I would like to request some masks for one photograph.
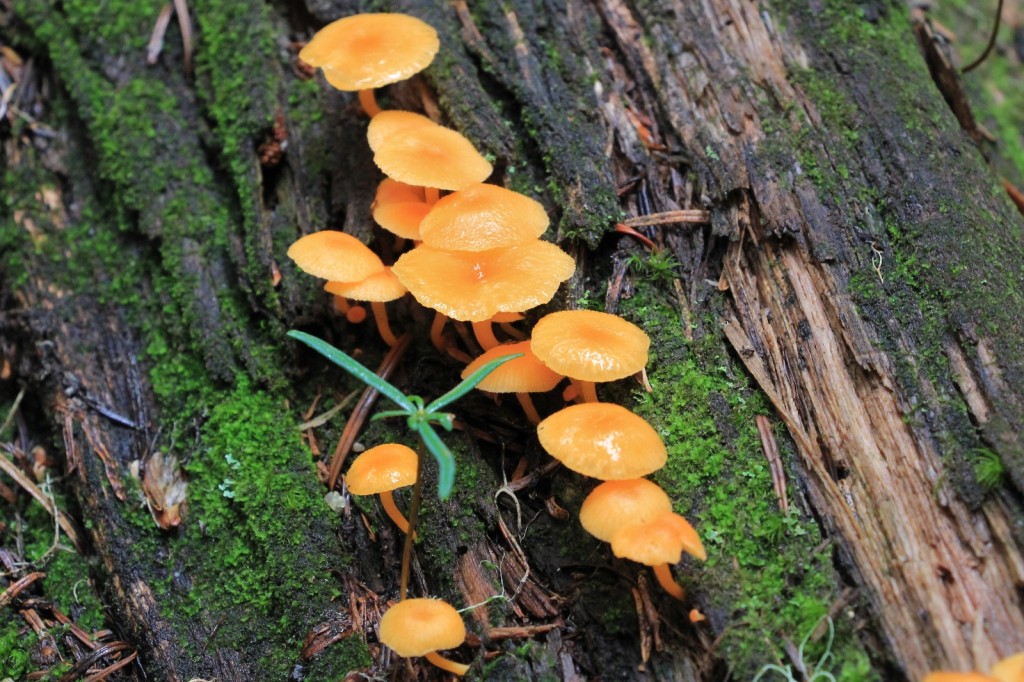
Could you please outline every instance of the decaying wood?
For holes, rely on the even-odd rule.
[[[819,3],[666,0],[642,4],[616,0],[475,5],[467,2],[396,3],[429,15],[454,56],[448,70],[432,77],[436,92],[418,79],[391,92],[397,103],[447,117],[498,157],[505,173],[518,144],[535,158],[518,170],[564,189],[560,230],[595,246],[602,236],[591,217],[623,196],[630,213],[672,212],[686,224],[657,227],[658,241],[671,247],[683,270],[671,284],[686,335],[711,294],[726,299],[723,335],[778,412],[799,452],[798,480],[787,485],[805,490],[885,644],[880,653],[911,679],[935,668],[986,668],[997,658],[1024,648],[1022,530],[1022,356],[1009,357],[1001,337],[982,332],[984,312],[949,303],[941,345],[951,375],[937,380],[899,368],[921,350],[922,338],[882,302],[868,314],[849,291],[855,274],[871,272],[883,286],[895,253],[871,208],[830,194],[809,180],[791,155],[767,154],[769,117],[806,132],[836,169],[846,167],[855,186],[875,190],[900,211],[936,214],[939,193],[999,216],[976,226],[982,240],[1011,220],[1001,199],[974,191],[988,176],[965,137],[941,128],[938,162],[917,154],[901,131],[911,122],[874,100],[873,75],[807,38]],[[42,278],[51,264],[28,261],[28,276],[0,321],[24,350],[22,373],[36,377],[35,398],[53,417],[121,626],[132,636],[150,673],[174,681],[196,674],[222,680],[256,679],[258,665],[245,651],[205,646],[212,637],[204,626],[186,627],[162,617],[151,582],[164,565],[132,556],[126,506],[144,504],[126,491],[132,462],[152,461],[160,426],[136,331],[114,305],[100,304],[87,292],[61,291]],[[492,656],[504,640],[543,635],[543,665],[511,660],[502,672],[512,678],[710,679],[716,669],[714,632],[687,630],[655,608],[644,577],[624,579],[615,567],[552,562],[553,548],[522,543],[524,527],[558,528],[561,506],[548,490],[529,496],[556,468],[550,464],[504,483],[483,473],[478,487],[430,510],[425,521],[451,565],[413,564],[418,591],[430,592],[429,570],[446,575],[472,610],[482,660]],[[320,313],[305,308],[302,285],[282,277],[272,229],[294,223],[296,235],[329,224],[367,237],[374,168],[362,144],[363,122],[334,94],[325,96],[331,148],[343,149],[325,182],[304,166],[314,144],[276,117],[272,150],[255,141],[241,152],[266,195],[252,199],[258,229],[230,235],[228,253],[204,250],[192,235],[165,234],[157,216],[140,216],[135,236],[147,244],[176,239],[196,291],[194,340],[214,381],[253,368],[245,335],[228,340],[218,333],[224,314],[215,292],[233,291],[255,319],[282,324],[310,324]],[[306,634],[297,662],[306,663],[348,636],[365,637],[380,674],[393,663],[372,632],[395,587],[400,539],[390,526],[371,531],[367,517],[343,499],[340,526],[357,563],[339,573],[344,599],[326,609]],[[636,621],[629,642],[579,624],[594,622],[597,608],[579,597],[580,584],[600,570],[632,590]],[[944,432],[957,419],[977,425],[975,440],[999,454],[1009,472],[1007,489],[985,497],[962,484],[964,443]],[[834,82],[856,111],[857,153],[831,145],[840,134],[795,74],[808,68]],[[510,443],[506,453],[517,459],[534,451],[516,424],[460,424],[455,436],[478,461],[477,442]],[[155,469],[142,485],[164,533],[177,525],[178,480]],[[534,39],[538,34],[597,78],[585,87],[544,64]],[[494,108],[476,106],[490,99],[511,101],[532,125],[530,140],[518,140]],[[311,1],[289,39],[354,8]],[[786,505],[786,482],[770,428],[758,421],[780,503]],[[626,259],[619,254],[611,268],[609,308],[629,292]],[[209,143],[194,131],[179,131],[178,154],[202,156]],[[595,265],[582,247],[570,297],[582,295]],[[92,190],[87,182],[75,187],[51,157],[51,178],[69,197]],[[267,286],[235,275],[253,263],[276,291],[273,304],[260,296]],[[24,216],[24,228],[37,240],[61,226]],[[310,552],[337,543],[332,533],[310,528]],[[864,12],[900,12],[893,2],[871,1]],[[322,424],[304,424],[309,443],[323,442]],[[189,89],[178,93],[189,116],[200,119]],[[461,535],[447,520],[468,517],[478,524]],[[941,165],[965,165],[959,180],[941,175]],[[282,167],[265,177],[256,152]],[[411,371],[403,380],[418,390],[430,381]],[[614,665],[602,658],[611,649],[632,657]],[[842,589],[832,615],[847,604],[854,589]],[[932,413],[924,421],[908,418],[924,403]],[[588,197],[583,188],[606,188],[605,199]],[[624,224],[650,225],[641,214]],[[410,664],[397,674],[418,675]]]
[[[864,267],[872,252],[808,182],[787,188],[783,169],[758,162],[756,149],[765,136],[760,123],[768,113],[753,94],[766,90],[777,103],[792,103],[807,113],[807,125],[826,129],[830,124],[791,80],[792,69],[811,60],[802,45],[751,3],[723,0],[708,11],[683,4],[668,3],[684,56],[669,62],[639,39],[641,18],[626,4],[607,0],[601,6],[623,49],[653,84],[667,122],[692,154],[710,144],[722,160],[721,169],[709,170],[709,190],[723,196],[743,194],[750,202],[724,202],[718,228],[734,237],[723,259],[722,280],[733,302],[731,314],[723,322],[727,338],[788,425],[809,476],[807,483],[816,509],[835,530],[893,651],[909,676],[916,679],[940,663],[953,669],[984,668],[1024,646],[1024,618],[1019,589],[1024,579],[1020,537],[1011,530],[1020,518],[1020,506],[997,496],[972,509],[944,480],[942,447],[932,433],[905,420],[913,395],[923,388],[897,379],[893,360],[878,348],[879,331],[900,321],[868,319],[859,314],[847,290],[853,272]],[[994,404],[1011,423],[1022,424],[1018,387],[998,379],[1008,364],[1019,377],[1020,357],[995,357],[986,339],[962,339],[949,334],[945,348],[968,406],[979,423],[990,423]],[[823,259],[815,253],[826,242],[839,243],[840,253]],[[882,126],[858,131],[894,143]],[[1007,455],[1019,446],[1020,430],[1005,444]],[[904,334],[904,352],[913,356],[916,340]],[[871,75],[853,73],[850,86],[856,97],[857,80]]]

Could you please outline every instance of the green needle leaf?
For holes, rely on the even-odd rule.
[[[301,331],[291,330],[286,334],[292,338],[304,343],[344,369],[358,379],[390,399],[405,410],[414,411],[415,407],[401,391],[345,353],[323,340]]]
[[[492,372],[506,362],[523,356],[523,353],[515,353],[489,361],[463,380],[448,392],[431,402],[426,408],[426,412],[433,413],[467,394]]]
[[[455,463],[453,455],[437,434],[427,423],[421,423],[417,429],[419,434],[428,450],[432,453],[438,464],[439,469],[438,496],[445,501],[450,495],[454,484],[455,468]]]

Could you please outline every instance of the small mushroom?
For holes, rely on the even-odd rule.
[[[680,515],[670,512],[645,523],[626,526],[615,533],[611,540],[612,550],[616,556],[632,560],[652,567],[659,583],[665,591],[677,599],[682,600],[686,591],[673,579],[669,566],[678,563],[683,550],[701,560],[706,560],[706,553],[698,535],[691,525]]]
[[[667,451],[660,437],[645,420],[619,405],[608,403],[585,403],[567,407],[547,417],[537,427],[538,437],[543,448],[552,456],[573,471],[602,480],[619,480],[640,478],[664,466],[667,459]]]
[[[610,542],[616,532],[626,526],[644,523],[672,511],[672,504],[667,494],[656,484],[645,479],[628,479],[622,480],[606,481],[595,488],[584,501],[580,509],[579,520],[585,530],[602,541]]]
[[[329,230],[322,230],[302,237],[289,247],[287,254],[301,270],[313,276],[332,281],[351,282],[361,281],[383,270],[384,265],[378,256],[355,237],[344,232]]]
[[[528,393],[550,391],[561,381],[562,376],[551,370],[538,360],[531,351],[529,341],[501,345],[490,349],[470,363],[462,372],[462,378],[465,378],[488,362],[507,355],[521,353],[522,357],[511,360],[503,364],[486,377],[477,385],[478,389],[495,393],[515,393],[525,413],[533,424],[538,424],[541,419]]]
[[[328,282],[324,287],[327,292],[353,300],[370,302],[379,333],[384,341],[392,348],[398,345],[398,341],[390,327],[385,304],[400,298],[406,293],[406,289],[393,274],[390,267],[385,269],[359,282]]]
[[[379,185],[371,209],[374,220],[386,230],[404,239],[420,240],[420,224],[425,215],[431,210],[431,204],[427,202],[423,188],[405,184],[386,177]]]
[[[370,122],[367,133],[369,144],[374,153],[374,162],[388,177],[410,185],[447,190],[458,190],[487,178],[492,173],[492,166],[475,148],[470,141],[456,131],[439,125],[424,116],[400,111],[385,111],[375,116]]]
[[[550,301],[561,283],[572,275],[575,269],[575,261],[554,244],[537,240],[518,246],[479,252],[444,251],[422,246],[403,254],[393,266],[394,273],[420,303],[455,319],[474,322],[482,322],[501,312],[520,312]]]
[[[519,245],[539,238],[549,226],[549,218],[543,206],[529,197],[496,185],[477,183],[441,198],[424,217],[420,225],[423,244],[433,248],[455,251],[482,251]]]
[[[639,327],[615,315],[590,310],[572,310],[552,313],[538,321],[531,336],[534,352],[548,366],[578,383],[585,402],[598,402],[594,383],[621,379],[643,370],[647,362],[650,339]]]
[[[442,600],[423,598],[405,599],[393,606],[381,617],[378,630],[380,641],[403,657],[425,656],[432,664],[444,670],[462,676],[468,671],[469,666],[452,661],[440,655],[436,651],[456,648],[462,644],[466,637],[465,625],[457,610]]]
[[[358,91],[360,102],[367,114],[373,117],[381,111],[375,100],[373,89],[408,78],[430,65],[440,46],[437,33],[431,26],[412,16],[395,13],[367,13],[342,18],[322,28],[299,53],[299,59],[314,67],[321,67],[328,83],[339,90]]]
[[[352,462],[345,478],[349,491],[357,495],[366,495],[379,494],[382,505],[386,513],[404,533],[408,533],[409,523],[394,502],[392,491],[398,488],[413,485],[417,477],[418,457],[415,451],[404,445],[391,443],[377,446],[365,451]]]

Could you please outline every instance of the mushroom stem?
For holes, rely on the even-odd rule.
[[[389,347],[395,347],[398,342],[390,327],[387,315],[385,302],[371,302],[371,308],[373,311],[378,330],[382,338]]]
[[[402,514],[396,505],[393,496],[392,491],[382,491],[379,495],[383,508],[387,514],[399,529],[408,534],[409,526],[409,522]]]
[[[424,187],[425,201],[427,204],[432,205],[438,201],[440,197],[440,192],[439,188],[433,187]]]
[[[499,342],[494,334],[493,328],[490,320],[486,320],[481,322],[472,322],[472,327],[477,340],[485,351],[498,346]]]
[[[595,382],[569,378],[573,385],[577,389],[579,402],[588,403],[594,403],[599,402],[596,392]]]
[[[347,313],[351,307],[347,298],[337,295],[333,295],[333,305],[335,312],[343,315]]]
[[[449,318],[440,312],[436,312],[431,326],[430,337],[433,344],[438,351],[445,352],[446,346],[442,333]]]
[[[442,656],[436,652],[429,652],[424,657],[435,666],[459,676],[465,675],[469,669],[469,665],[458,663]]]
[[[506,323],[504,322],[499,324],[503,331],[511,337],[517,340],[526,340],[527,335],[513,327],[511,323]]]
[[[412,557],[413,543],[416,536],[416,528],[421,500],[421,496],[423,477],[423,463],[426,450],[424,441],[420,437],[417,452],[417,475],[413,490],[409,513],[409,521],[403,550],[400,579],[400,600],[404,601],[407,597],[407,591]]]
[[[653,570],[658,582],[665,591],[678,600],[682,601],[685,596],[685,589],[677,583],[672,575],[668,563],[663,563],[653,566]]]
[[[534,405],[529,393],[516,392],[516,396],[524,412],[531,423],[536,425],[540,423],[541,419]]]
[[[374,89],[370,89],[358,90],[358,99],[365,113],[371,118],[373,117],[382,111],[376,101]]]

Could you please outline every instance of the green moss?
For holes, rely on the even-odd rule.
[[[307,448],[301,443],[292,412],[269,391],[288,385],[278,360],[285,355],[275,320],[254,320],[247,303],[233,292],[217,289],[211,271],[230,270],[234,256],[230,243],[235,234],[254,241],[258,232],[259,172],[253,149],[276,109],[275,74],[256,74],[252,64],[265,61],[275,50],[264,7],[239,17],[240,5],[195,6],[201,50],[196,77],[206,80],[203,112],[178,94],[178,84],[163,71],[127,68],[116,84],[103,77],[102,56],[78,50],[75,21],[50,6],[21,1],[17,12],[49,51],[56,74],[67,87],[70,104],[55,100],[54,115],[75,116],[93,148],[98,177],[77,164],[69,169],[69,185],[82,189],[75,217],[60,230],[46,223],[34,193],[44,180],[19,167],[6,170],[3,184],[25,188],[3,198],[9,207],[24,207],[46,231],[47,241],[33,246],[24,229],[5,220],[0,227],[0,241],[18,255],[3,254],[3,268],[14,267],[17,258],[39,255],[50,260],[61,289],[116,303],[139,333],[164,429],[160,443],[185,461],[190,484],[185,519],[177,534],[160,533],[142,505],[126,504],[119,508],[127,523],[118,530],[160,599],[161,615],[182,633],[213,632],[210,642],[195,641],[194,660],[216,647],[240,652],[261,679],[285,679],[294,666],[308,630],[337,611],[338,586],[330,569],[348,561],[339,551]],[[311,665],[323,679],[333,679],[368,662],[365,644],[355,637],[334,646]],[[52,560],[69,591],[78,580],[61,555]],[[227,178],[209,169],[210,151],[224,155]],[[104,12],[118,12],[117,3],[91,3],[95,23]],[[203,115],[214,125],[212,131],[202,130]],[[185,586],[173,576],[188,576],[193,582]],[[271,303],[268,292],[260,290],[261,300]]]
[[[31,662],[31,651],[38,641],[37,635],[24,622],[19,616],[8,609],[2,609],[0,613],[0,668],[6,676],[16,679],[22,679],[23,675],[35,669]]]
[[[653,476],[672,497],[676,511],[690,519],[703,537],[709,556],[706,565],[691,565],[681,580],[710,602],[706,609],[723,633],[717,649],[737,677],[752,676],[765,662],[787,659],[779,643],[785,638],[798,642],[802,634],[815,627],[835,600],[838,579],[832,567],[832,558],[813,519],[802,516],[793,502],[786,516],[780,510],[754,418],[774,412],[764,398],[722,352],[723,338],[700,327],[696,341],[686,342],[677,312],[665,301],[659,299],[648,283],[638,282],[636,295],[623,303],[623,314],[640,322],[653,340],[648,376],[654,392],[637,394],[635,411],[649,421],[665,440],[669,455],[667,465]],[[848,622],[837,624],[838,634],[834,650],[837,671],[842,679],[873,679],[871,674],[853,677],[868,668],[866,655]],[[779,437],[783,457],[791,467],[794,454]],[[811,656],[817,657],[824,642],[811,645]],[[783,427],[776,421],[774,428],[782,434]]]
[[[233,615],[216,633],[218,646],[244,647],[260,652],[260,669],[273,679],[293,665],[309,626],[323,618],[330,598],[338,595],[338,587],[330,573],[341,557],[322,546],[311,552],[310,534],[329,534],[329,519],[307,450],[300,442],[294,421],[266,394],[254,389],[241,377],[232,391],[210,394],[209,413],[200,433],[204,448],[201,456],[193,458],[186,467],[190,477],[189,500],[190,514],[196,521],[186,525],[183,541],[170,544],[174,562],[186,566],[198,583],[185,593],[175,592],[175,609],[182,617],[201,617],[204,612]]]

